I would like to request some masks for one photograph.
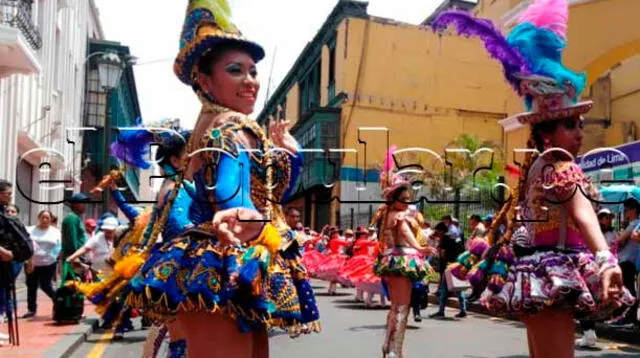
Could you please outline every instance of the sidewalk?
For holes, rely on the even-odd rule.
[[[86,318],[77,325],[57,325],[51,320],[53,302],[42,292],[38,292],[38,315],[30,319],[19,319],[19,329],[20,347],[6,346],[0,347],[0,357],[25,358],[32,358],[51,357],[60,358],[71,353],[76,346],[84,341],[86,335],[90,333],[93,327],[97,323],[96,319]],[[18,316],[21,317],[27,310],[26,289],[21,287],[17,291],[18,307]],[[84,307],[84,317],[94,317],[94,306],[87,301]],[[0,325],[0,331],[6,334],[8,325]]]

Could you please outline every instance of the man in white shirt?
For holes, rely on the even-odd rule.
[[[110,258],[114,250],[114,241],[116,237],[116,230],[119,224],[117,219],[114,217],[108,217],[102,223],[100,232],[92,236],[83,246],[67,259],[68,262],[74,262],[80,257],[86,253],[91,253],[91,267],[96,270],[104,274],[107,274],[112,271],[112,263],[110,262]]]

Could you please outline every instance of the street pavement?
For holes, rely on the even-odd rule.
[[[380,348],[384,336],[386,308],[366,309],[361,305],[353,302],[353,289],[340,289],[338,296],[325,296],[326,286],[323,282],[315,282],[323,321],[323,332],[318,335],[307,336],[292,340],[283,332],[273,332],[271,340],[270,349],[271,357],[280,358],[381,357]],[[410,358],[420,357],[507,358],[522,358],[527,357],[525,330],[520,323],[472,313],[467,318],[461,319],[448,318],[444,320],[423,319],[421,323],[410,322],[405,341],[405,357]],[[111,333],[94,333],[70,357],[107,358],[115,358],[140,357],[147,331],[137,330],[126,334],[122,342],[110,342]],[[598,350],[577,351],[576,357],[640,357],[640,347],[600,340]],[[424,317],[435,311],[435,307],[431,306],[422,312]],[[458,311],[454,309],[447,309],[447,317],[453,317]],[[139,328],[139,321],[134,325]]]
[[[52,314],[53,302],[40,290],[37,301],[38,311],[35,317],[28,319],[19,319],[20,346],[0,346],[0,357],[23,358],[58,358],[74,347],[91,328],[96,320],[89,318],[95,315],[93,305],[87,301],[84,307],[84,316],[88,318],[83,320],[78,325],[57,325],[52,320]],[[26,288],[24,284],[24,278],[21,274],[16,282],[17,290],[18,316],[20,317],[27,312]],[[0,332],[7,333],[7,325],[3,323],[0,327]]]

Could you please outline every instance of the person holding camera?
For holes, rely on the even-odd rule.
[[[8,339],[12,344],[19,345],[18,336],[17,316],[15,317],[16,298],[15,287],[15,279],[17,275],[15,263],[20,263],[30,259],[33,254],[33,250],[29,236],[25,228],[20,222],[17,217],[7,216],[5,212],[6,207],[10,204],[12,196],[12,184],[5,180],[0,180],[0,311],[4,311],[7,316],[9,325],[8,330],[9,334],[2,337]]]

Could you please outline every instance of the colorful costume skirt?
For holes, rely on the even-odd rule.
[[[338,277],[338,273],[342,267],[348,259],[348,256],[343,254],[330,254],[325,257],[320,263],[319,261],[316,271],[316,278],[330,282],[337,282]]]
[[[383,294],[383,286],[381,278],[371,271],[370,272],[357,277],[352,281],[356,289],[361,291],[366,292],[373,294]]]
[[[620,297],[612,301],[604,302],[602,298],[603,293],[598,266],[595,262],[594,255],[590,253],[579,252],[538,251],[533,254],[517,257],[509,269],[506,281],[500,292],[496,293],[487,289],[482,293],[481,301],[492,313],[502,315],[513,315],[519,317],[537,313],[547,308],[568,309],[574,311],[577,318],[589,320],[600,320],[622,315],[635,301],[626,288]]]
[[[338,273],[338,282],[346,286],[355,287],[355,283],[362,277],[373,272],[373,266],[375,262],[375,258],[368,255],[358,255],[347,260]]]
[[[404,247],[396,247],[394,248],[385,250],[377,259],[374,265],[374,271],[377,276],[403,276],[415,281],[429,280],[427,278],[435,273],[429,264],[418,251],[412,248]]]
[[[272,250],[260,244],[246,247],[221,248],[215,238],[201,232],[189,232],[156,248],[138,274],[131,282],[132,291],[127,300],[130,306],[143,309],[146,315],[164,322],[181,312],[219,312],[235,320],[240,331],[245,332],[273,327],[287,329],[291,335],[320,330],[319,315],[314,294],[305,268],[301,263],[297,241],[291,235],[284,239],[279,249]]]
[[[302,254],[302,263],[307,270],[310,277],[316,277],[318,266],[326,257],[326,255],[321,253],[314,249],[309,249]]]

